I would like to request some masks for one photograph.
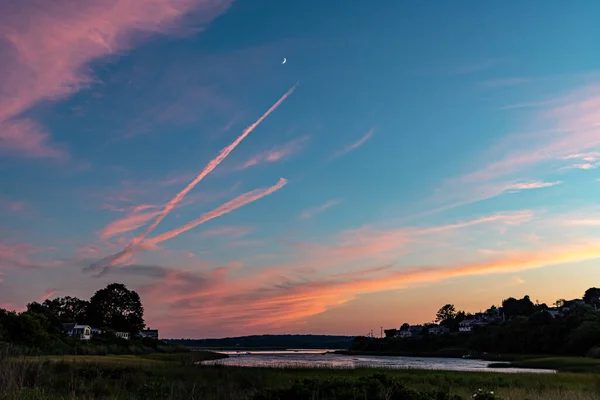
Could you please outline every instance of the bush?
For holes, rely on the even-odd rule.
[[[388,375],[380,373],[369,377],[352,380],[338,378],[325,380],[311,379],[297,380],[290,388],[265,390],[256,393],[252,400],[303,400],[316,398],[330,400],[343,400],[357,398],[369,400],[461,400],[460,396],[454,396],[442,391],[424,392],[418,392],[407,388]]]

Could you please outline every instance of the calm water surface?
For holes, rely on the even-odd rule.
[[[515,373],[553,373],[557,371],[551,370],[512,368],[488,368],[490,362],[481,360],[467,359],[416,357],[377,356],[360,356],[329,354],[323,354],[328,350],[288,350],[284,351],[253,351],[249,352],[243,351],[217,351],[230,357],[226,359],[204,362],[204,364],[250,367],[316,367],[339,368],[362,368],[366,367],[377,368],[422,369],[458,371],[469,371]]]

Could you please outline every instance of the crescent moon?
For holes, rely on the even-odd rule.
[[[282,65],[286,63],[287,59],[284,57],[282,64]]]

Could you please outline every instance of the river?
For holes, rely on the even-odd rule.
[[[203,364],[249,367],[310,367],[333,368],[362,368],[366,367],[375,368],[420,369],[456,371],[468,371],[514,373],[556,373],[554,370],[511,368],[488,368],[489,361],[473,359],[447,358],[419,357],[375,356],[366,356],[344,355],[325,353],[329,350],[321,350],[301,349],[297,350],[275,351],[216,351],[223,354],[227,354],[230,358],[203,362]]]

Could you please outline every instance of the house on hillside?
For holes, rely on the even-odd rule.
[[[159,333],[157,329],[151,329],[147,328],[149,329],[145,329],[139,332],[139,336],[143,338],[143,337],[147,337],[155,339],[159,339]]]
[[[549,314],[552,318],[556,318],[558,316],[562,314],[561,309],[557,307],[552,307],[545,310],[544,311]]]
[[[130,335],[129,332],[115,332],[115,337],[123,339],[128,340],[130,339]]]
[[[448,328],[444,326],[436,325],[437,326],[432,326],[428,328],[428,333],[431,335],[440,335],[444,334],[449,333],[449,329]]]
[[[471,319],[466,319],[460,322],[459,325],[459,332],[470,332],[474,330],[475,328],[481,326],[486,325],[489,323],[487,321],[481,320],[474,318],[469,318]]]
[[[571,300],[565,300],[563,306],[562,305],[561,309],[568,309],[583,306],[585,305],[585,303],[583,299],[575,299]]]
[[[63,323],[63,332],[70,337],[75,338],[81,340],[90,340],[92,333],[92,328],[88,325],[80,325],[76,323]]]
[[[103,331],[101,329],[95,328],[91,328],[91,334],[92,336],[96,336],[102,334]]]
[[[397,335],[400,337],[405,338],[418,336],[422,334],[424,327],[421,325],[412,325],[407,329],[398,331]]]

